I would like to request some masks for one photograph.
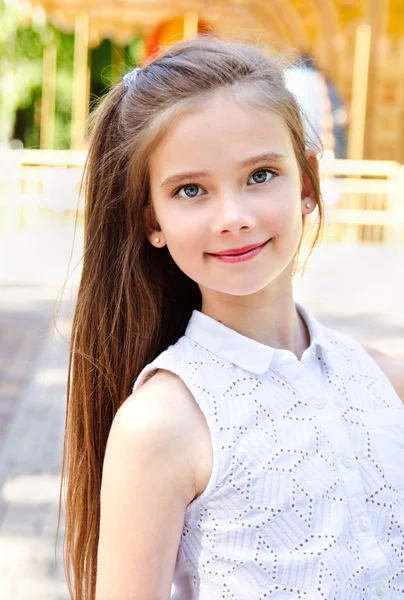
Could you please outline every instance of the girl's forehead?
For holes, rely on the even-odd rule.
[[[260,108],[232,95],[222,92],[213,95],[204,101],[178,115],[167,131],[168,136],[181,136],[184,130],[198,131],[204,137],[208,137],[210,132],[224,133],[228,134],[248,130],[251,134],[256,135],[264,129],[267,135],[271,129],[274,134],[288,134],[288,129],[284,119],[268,107],[268,109]]]
[[[233,159],[237,161],[245,159],[252,153],[275,153],[287,156],[294,154],[290,132],[283,118],[269,109],[258,108],[225,94],[216,94],[209,99],[177,116],[171,124],[150,157],[151,172],[157,167],[159,171],[164,163],[186,162],[213,162]]]

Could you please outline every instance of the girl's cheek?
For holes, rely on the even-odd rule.
[[[273,216],[281,222],[288,220],[290,221],[291,216],[295,214],[297,210],[300,210],[300,199],[297,201],[296,193],[294,189],[292,193],[286,189],[284,194],[277,197],[273,206],[274,207]]]
[[[177,223],[178,227],[170,231],[167,237],[171,242],[172,246],[179,251],[187,253],[192,251],[192,248],[196,248],[202,244],[201,227],[196,227],[195,222],[189,223],[185,221]]]

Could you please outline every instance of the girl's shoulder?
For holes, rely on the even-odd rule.
[[[181,454],[190,470],[192,477],[192,497],[190,501],[200,494],[205,487],[210,476],[212,459],[212,446],[210,430],[204,414],[191,391],[184,381],[172,370],[166,369],[162,366],[151,370],[140,386],[136,385],[132,393],[125,402],[128,406],[127,410],[133,421],[150,432],[156,432],[156,438],[164,440],[167,445],[175,444],[177,453]]]
[[[132,393],[125,402],[128,406],[128,412],[133,414],[134,418],[148,426],[161,428],[164,432],[178,440],[182,438],[185,446],[191,447],[194,443],[195,437],[200,432],[206,428],[206,423],[202,413],[189,388],[175,372],[160,366],[150,372],[148,377],[143,380],[142,385],[136,385]]]
[[[394,356],[389,355],[377,349],[363,345],[364,350],[370,355],[379,367],[385,374],[394,388],[401,401],[404,403],[404,360]]]

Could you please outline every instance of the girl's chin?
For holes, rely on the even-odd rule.
[[[234,285],[222,286],[224,285],[199,286],[201,291],[212,292],[217,294],[221,294],[229,296],[252,296],[256,294],[262,293],[269,284],[267,281],[263,284],[249,285],[242,284],[239,286]]]

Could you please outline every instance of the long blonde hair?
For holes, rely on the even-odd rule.
[[[60,522],[62,490],[66,487],[65,504],[66,511],[64,547],[65,569],[70,596],[76,600],[94,600],[100,516],[100,495],[103,461],[110,428],[117,410],[130,394],[133,383],[144,366],[183,334],[193,309],[200,309],[201,299],[198,285],[181,272],[166,249],[156,249],[146,240],[142,209],[149,203],[148,157],[176,115],[220,89],[231,86],[237,88],[247,101],[279,114],[288,126],[300,171],[308,176],[316,196],[319,216],[313,239],[312,250],[317,243],[323,224],[323,209],[318,179],[307,158],[307,147],[301,114],[294,96],[286,89],[282,70],[277,61],[253,46],[219,40],[210,36],[201,37],[177,44],[142,67],[136,79],[128,88],[121,82],[114,86],[91,115],[91,133],[84,177],[85,203],[85,234],[82,272],[73,321],[68,371],[66,415],[59,511]]]

